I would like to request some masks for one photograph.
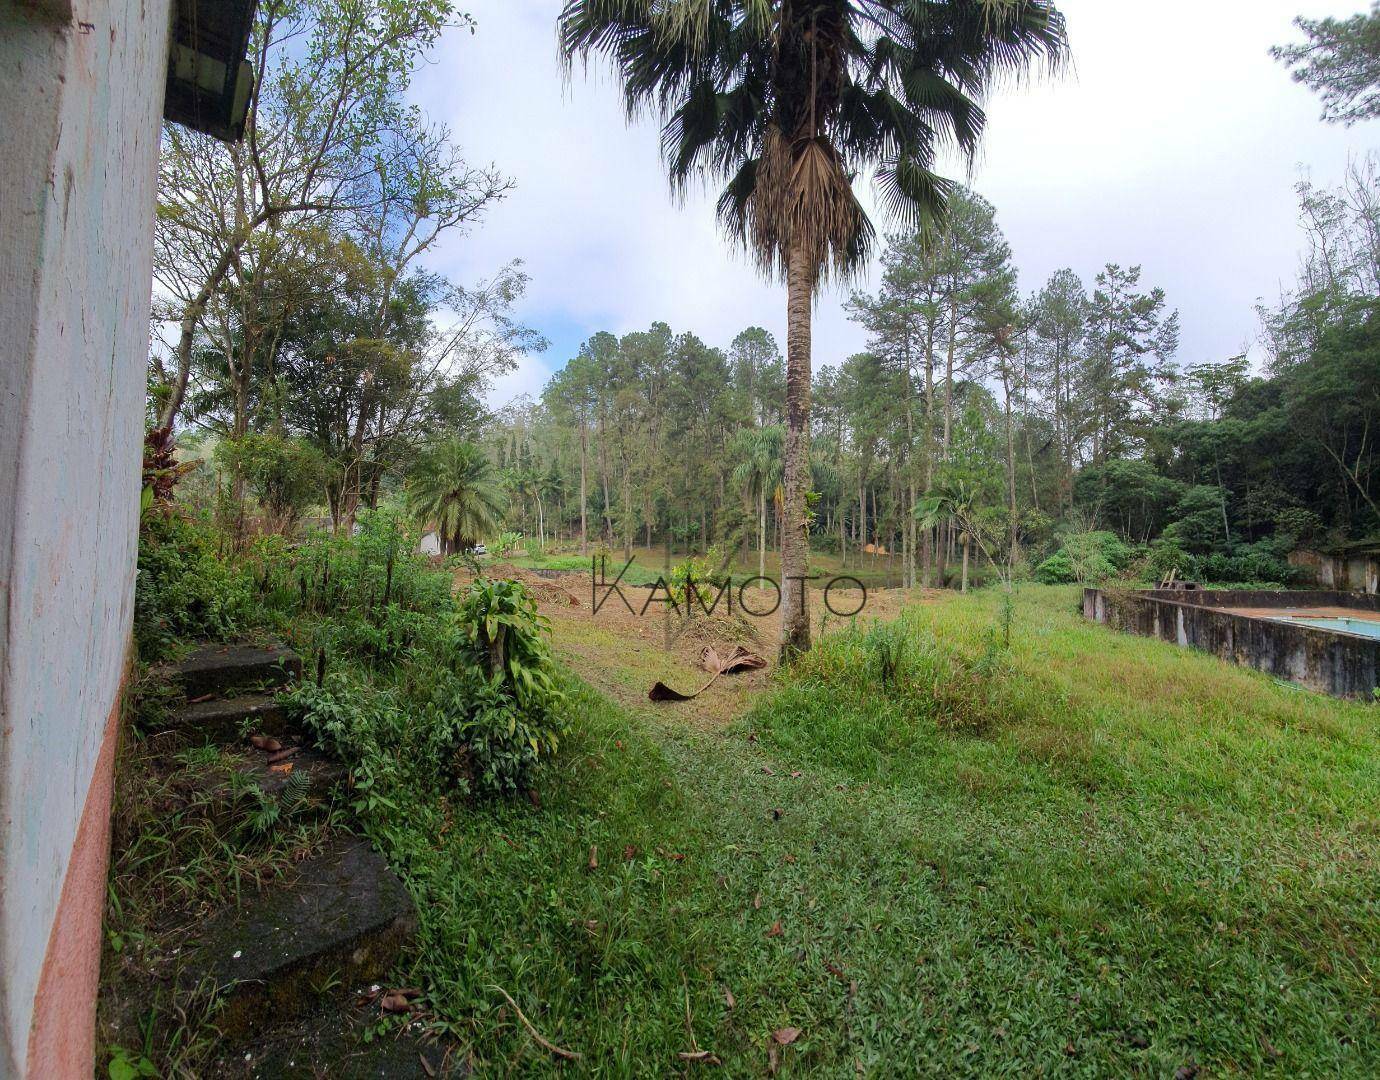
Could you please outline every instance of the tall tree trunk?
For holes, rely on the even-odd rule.
[[[788,309],[787,313],[786,436],[784,459],[784,503],[782,527],[780,531],[781,559],[782,621],[780,659],[785,663],[810,647],[809,603],[805,579],[808,573],[809,543],[806,515],[806,493],[809,480],[809,460],[811,377],[811,312],[816,269],[808,253],[797,243],[790,252],[787,277]]]
[[[765,577],[765,569],[766,531],[767,526],[765,481],[759,489],[759,543],[758,547],[759,561],[759,576]]]
[[[968,580],[969,560],[969,552],[970,538],[969,534],[965,531],[962,537],[962,550],[961,593],[966,593]]]
[[[580,553],[582,557],[588,554],[587,511],[587,467],[588,445],[587,425],[582,415],[580,431]]]
[[[1004,352],[1001,364],[1001,376],[1003,388],[1006,432],[1006,466],[1008,493],[1009,533],[1008,578],[1013,571],[1018,552],[1018,511],[1017,506],[1015,452],[1011,395],[1012,391],[1009,367],[1009,358]]]

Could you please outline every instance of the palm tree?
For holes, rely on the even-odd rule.
[[[496,529],[505,508],[501,488],[490,460],[476,444],[455,439],[450,439],[431,446],[421,454],[407,482],[406,493],[411,511],[422,527],[435,527],[447,555],[473,546],[481,536]]]
[[[921,499],[914,509],[920,528],[930,530],[945,522],[956,524],[961,532],[959,537],[962,549],[961,593],[966,593],[968,578],[971,546],[974,540],[981,544],[977,515],[980,493],[976,485],[962,478],[956,478],[946,483],[942,483],[930,494]]]
[[[618,67],[630,115],[649,109],[662,121],[662,146],[672,184],[681,193],[697,177],[725,183],[717,205],[720,219],[770,276],[784,277],[787,287],[787,359],[783,578],[800,580],[807,574],[811,316],[812,296],[830,272],[846,276],[864,264],[875,230],[851,189],[858,171],[874,167],[882,207],[905,226],[930,231],[942,217],[951,183],[933,172],[936,148],[947,141],[971,156],[986,122],[979,102],[996,78],[1042,61],[1054,69],[1068,50],[1064,20],[1050,0],[567,0],[559,20],[560,43],[567,60],[603,53]],[[810,627],[806,591],[783,587],[782,658],[787,659],[809,646]]]
[[[765,576],[765,558],[768,493],[774,495],[783,478],[783,449],[785,441],[785,429],[778,424],[762,428],[742,429],[735,435],[730,452],[740,461],[733,473],[733,481],[757,501],[759,533],[759,576]]]

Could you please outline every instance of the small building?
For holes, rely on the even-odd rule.
[[[1380,539],[1365,539],[1315,550],[1300,549],[1291,553],[1288,560],[1290,564],[1304,569],[1310,573],[1318,587],[1323,589],[1380,595]]]

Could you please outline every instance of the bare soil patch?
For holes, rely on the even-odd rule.
[[[540,613],[551,621],[554,647],[559,657],[585,680],[626,706],[653,710],[696,727],[719,728],[745,712],[770,682],[775,669],[781,621],[779,609],[760,617],[742,612],[736,588],[730,615],[727,592],[708,616],[698,608],[689,620],[667,609],[664,590],[649,604],[649,588],[622,585],[623,600],[616,594],[593,593],[589,573],[537,571],[497,563],[485,569],[491,575],[521,581],[536,599]],[[849,619],[827,613],[821,590],[811,589],[811,609],[816,634],[840,632],[875,619],[892,620],[909,604],[931,602],[947,594],[938,590],[868,589],[865,599],[859,590],[834,588],[829,600],[838,611],[862,610]],[[646,696],[658,679],[681,693],[692,693],[708,682],[711,674],[700,665],[706,646],[724,655],[739,644],[762,656],[768,663],[758,670],[723,675],[692,701],[651,704]],[[771,610],[777,598],[771,589],[750,588],[741,594],[753,611]],[[457,571],[457,584],[470,580],[469,571]]]

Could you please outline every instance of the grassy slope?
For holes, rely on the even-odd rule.
[[[900,584],[900,556],[859,555],[851,549],[846,566],[837,554],[813,550],[810,557],[811,571],[828,577],[847,574],[863,581],[867,587],[887,587]],[[631,584],[651,584],[664,572],[665,560],[664,547],[633,547],[634,561],[622,580]],[[547,568],[589,573],[591,557],[569,553],[547,555],[534,559],[523,555],[503,560],[528,569]],[[759,566],[755,546],[745,560],[736,548],[727,569],[739,581],[756,576]],[[623,548],[615,546],[607,555],[608,576],[612,579],[624,565]],[[780,552],[769,550],[765,562],[766,575],[780,580]],[[673,567],[686,559],[684,552],[677,552],[670,561]]]
[[[995,593],[908,612],[902,634],[837,635],[813,654],[798,678],[725,733],[695,731],[666,714],[627,713],[590,692],[580,693],[578,731],[547,781],[543,810],[509,807],[453,816],[424,810],[399,848],[424,895],[422,941],[413,973],[430,987],[434,1006],[496,1071],[556,1068],[502,1006],[501,985],[549,1039],[583,1053],[583,1065],[614,1076],[673,1070],[692,1044],[718,1053],[733,1074],[761,1074],[770,1031],[790,1024],[804,1033],[780,1054],[783,1071],[888,1074],[900,1067],[971,1074],[1166,1074],[1194,1062],[1211,1074],[1372,1075],[1380,1064],[1375,967],[1380,950],[1376,887],[1380,792],[1373,709],[1327,701],[1172,646],[1113,634],[1077,619],[1072,590],[1027,588],[1016,604],[1010,652],[988,646],[1001,609]],[[881,655],[907,638],[892,685],[882,690]]]

